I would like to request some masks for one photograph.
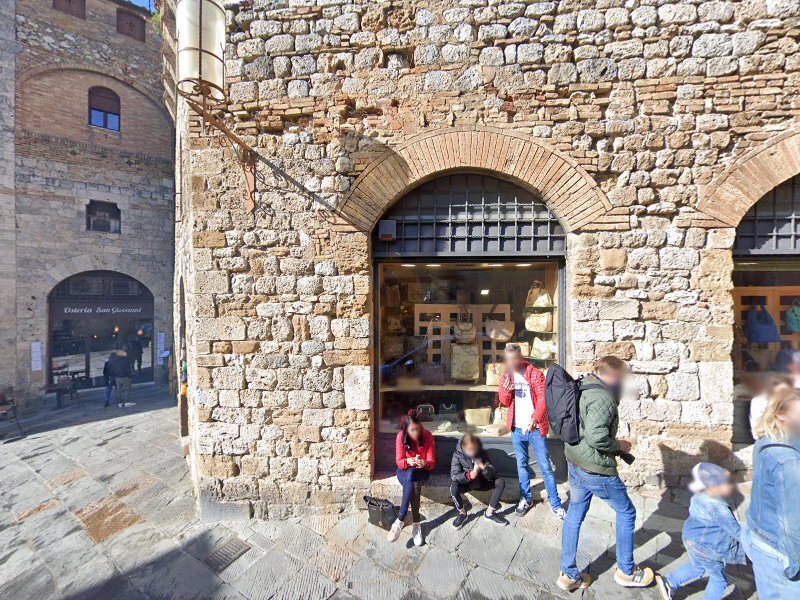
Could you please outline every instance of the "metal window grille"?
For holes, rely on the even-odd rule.
[[[476,174],[454,174],[431,180],[401,198],[381,219],[396,221],[396,238],[390,241],[380,240],[377,227],[373,237],[373,255],[378,258],[397,257],[455,257],[565,256],[566,237],[562,226],[546,205],[536,199],[533,194],[516,185],[493,177]]]
[[[740,256],[775,255],[800,255],[800,176],[796,176],[773,189],[752,206],[743,218],[738,227],[734,249],[734,254]]]

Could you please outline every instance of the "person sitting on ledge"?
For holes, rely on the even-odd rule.
[[[496,524],[503,525],[507,524],[506,520],[497,514],[500,502],[500,498],[505,488],[505,481],[498,477],[487,453],[483,448],[480,439],[472,434],[465,434],[460,441],[453,455],[451,462],[451,481],[450,493],[458,513],[453,522],[453,527],[460,528],[467,519],[467,513],[463,502],[462,493],[469,491],[492,491],[491,499],[484,515],[486,519]]]
[[[402,487],[402,498],[397,519],[392,526],[387,536],[389,542],[395,542],[399,537],[410,507],[412,515],[412,538],[415,545],[420,546],[424,543],[422,533],[420,511],[422,483],[428,480],[431,470],[435,467],[436,455],[434,439],[432,434],[424,428],[415,410],[410,410],[403,420],[401,429],[396,438],[396,452],[397,478]]]

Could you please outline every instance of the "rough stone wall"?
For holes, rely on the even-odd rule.
[[[30,343],[42,342],[45,365],[48,357],[48,294],[57,283],[72,275],[89,270],[110,270],[130,275],[146,285],[154,295],[154,331],[166,333],[166,347],[172,344],[173,202],[172,123],[161,102],[160,75],[160,39],[149,24],[144,43],[116,32],[116,12],[122,5],[112,0],[88,1],[85,21],[53,9],[51,0],[19,0],[9,15],[20,50],[8,79],[16,105],[16,122],[13,130],[12,183],[16,198],[9,206],[16,226],[15,245],[5,247],[0,257],[12,256],[16,302],[15,311],[11,354],[16,354],[14,383],[24,404],[33,406],[41,399],[46,372],[31,373]],[[88,88],[98,84],[115,90],[121,98],[121,133],[88,126]],[[92,199],[116,203],[122,212],[122,234],[109,234],[86,230],[85,208]]]
[[[1,0],[0,5],[0,246],[2,250],[0,254],[0,345],[7,350],[15,346],[16,293],[15,242],[16,230],[14,210],[14,164],[15,160],[14,143],[15,114],[14,83],[16,56],[18,49],[14,34],[15,0]],[[5,359],[0,366],[0,388],[14,387],[16,366],[13,360]]]
[[[699,456],[739,466],[731,455],[732,397],[732,227],[697,209],[701,190],[743,153],[794,127],[800,107],[800,5],[790,0],[696,1],[567,0],[562,2],[448,1],[364,2],[343,0],[294,3],[257,1],[227,3],[229,39],[225,54],[231,101],[228,117],[259,151],[256,211],[245,211],[242,176],[228,153],[204,138],[191,137],[190,212],[184,245],[192,247],[191,312],[196,319],[190,347],[193,453],[201,499],[244,515],[274,515],[350,506],[367,486],[370,475],[372,380],[371,271],[368,228],[336,217],[333,211],[352,201],[374,219],[397,195],[351,195],[360,172],[422,133],[488,127],[534,138],[588,172],[622,221],[608,227],[601,221],[571,230],[567,262],[569,307],[568,360],[571,369],[584,371],[597,356],[612,352],[632,361],[636,392],[622,402],[623,430],[635,439],[636,468],[624,474],[628,483],[650,493],[675,485]],[[788,177],[798,172],[796,160],[776,157]],[[393,177],[413,178],[413,174],[379,171],[393,191]]]

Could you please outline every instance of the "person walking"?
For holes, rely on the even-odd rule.
[[[104,364],[103,373],[105,384],[105,402],[104,407],[108,407],[110,403],[112,388],[116,386],[111,371],[111,362],[114,358],[114,353],[112,353]]]
[[[541,371],[524,359],[520,347],[515,344],[507,344],[505,350],[505,368],[498,387],[498,399],[500,404],[508,408],[507,425],[512,435],[512,443],[516,458],[520,492],[520,499],[516,511],[519,516],[525,514],[533,505],[530,482],[529,461],[529,447],[533,447],[535,457],[541,471],[552,512],[560,519],[564,520],[565,514],[558,492],[547,440],[549,426],[545,396],[545,378]]]
[[[450,493],[458,513],[453,522],[453,527],[460,528],[467,519],[467,513],[463,502],[462,493],[469,491],[492,491],[491,499],[484,515],[485,519],[499,525],[506,525],[507,521],[497,514],[501,496],[505,488],[505,481],[497,476],[495,469],[479,438],[472,434],[465,434],[458,444],[451,461],[451,482]]]
[[[129,402],[130,391],[131,387],[132,370],[130,362],[124,350],[117,350],[110,361],[109,369],[110,373],[114,380],[117,392],[117,400],[119,408],[124,408],[128,405],[136,405],[133,403]]]
[[[595,495],[603,500],[616,512],[616,554],[617,562],[614,577],[615,582],[624,587],[634,588],[647,587],[654,581],[653,569],[637,566],[633,560],[634,530],[636,511],[628,495],[626,486],[618,475],[616,457],[619,452],[629,453],[631,446],[630,442],[616,439],[619,421],[618,406],[622,382],[627,372],[626,364],[615,356],[606,356],[596,362],[594,372],[583,379],[579,407],[579,423],[580,441],[574,445],[565,445],[565,454],[568,462],[570,501],[562,533],[561,572],[556,584],[561,590],[572,591],[589,587],[593,579],[588,574],[579,572],[575,563],[580,529]]]
[[[747,522],[742,531],[742,541],[746,554],[752,561],[758,595],[761,600],[786,600],[790,598],[800,598],[800,524],[796,503],[800,497],[800,392],[790,388],[778,388],[772,395],[756,429],[759,438],[753,449],[753,480],[750,506],[747,512]]]
[[[133,338],[129,341],[127,351],[132,369],[140,374],[142,365],[143,349],[141,342],[138,338]]]
[[[402,498],[397,520],[393,524],[387,536],[389,543],[397,540],[405,523],[409,508],[411,509],[412,523],[412,538],[415,546],[420,546],[424,543],[421,525],[420,509],[422,484],[429,479],[430,471],[435,467],[436,461],[435,445],[433,435],[424,428],[415,410],[410,410],[403,419],[401,429],[396,438],[395,452],[397,469],[397,478],[402,487]]]
[[[704,600],[721,600],[728,585],[725,564],[745,564],[744,551],[740,542],[740,526],[730,507],[729,502],[736,490],[728,471],[712,463],[701,462],[692,469],[693,480],[688,487],[694,494],[691,500],[688,518],[683,526],[682,537],[689,561],[667,576],[656,574],[656,583],[662,600],[672,600],[675,591],[695,580],[709,578],[703,597]]]

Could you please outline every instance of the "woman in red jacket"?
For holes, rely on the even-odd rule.
[[[526,361],[517,345],[507,343],[505,351],[505,369],[498,387],[498,398],[501,405],[508,407],[507,425],[511,433],[517,464],[520,489],[520,501],[516,511],[519,515],[525,514],[532,506],[529,466],[529,447],[533,447],[536,460],[541,470],[552,511],[560,520],[564,520],[566,514],[558,494],[554,472],[547,443],[547,437],[549,426],[545,396],[545,378],[541,371]]]
[[[421,546],[423,542],[420,513],[421,491],[422,483],[428,479],[430,472],[435,466],[435,448],[433,435],[422,426],[415,410],[411,410],[403,419],[402,428],[396,439],[396,451],[397,477],[403,489],[402,499],[398,514],[398,518],[392,526],[387,536],[388,541],[393,542],[399,538],[410,505],[412,514],[412,536],[415,546]]]

